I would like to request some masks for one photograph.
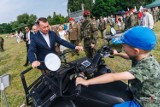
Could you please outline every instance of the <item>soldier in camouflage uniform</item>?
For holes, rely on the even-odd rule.
[[[135,16],[132,9],[129,11],[129,15],[130,14],[128,21],[129,19],[128,27],[129,25],[129,29],[130,28],[134,27],[136,22],[135,17]]]
[[[154,23],[157,22],[157,12],[155,8],[153,8],[152,12],[153,20],[154,18]]]
[[[129,28],[129,12],[127,10],[125,13],[125,17],[124,21],[125,25],[125,30],[128,30]]]
[[[99,29],[101,33],[101,38],[103,39],[106,35],[106,23],[103,17],[101,15],[99,23]]]
[[[95,38],[95,42],[97,42],[94,44],[97,44],[98,34],[98,24],[95,17],[93,17],[91,21],[92,25],[93,37]]]
[[[91,21],[90,16],[90,11],[86,10],[85,10],[83,15],[85,19],[83,23],[82,22],[81,31],[81,41],[83,38],[84,44],[84,50],[87,57],[91,58],[95,55],[96,51],[97,35],[97,33],[98,29],[96,24],[95,21]]]
[[[138,26],[139,25],[138,20],[138,12],[134,12],[133,15],[134,13],[135,21],[135,25],[133,26]]]
[[[156,13],[156,22],[159,20],[160,16],[160,12],[158,7],[155,7]]]
[[[136,107],[160,107],[160,66],[153,56],[150,55],[150,51],[155,48],[156,42],[156,36],[152,30],[146,27],[138,26],[132,28],[125,32],[122,38],[121,38],[119,42],[123,43],[123,48],[125,52],[126,53],[118,53],[118,52],[114,50],[113,53],[114,56],[118,56],[122,57],[126,59],[131,59],[132,63],[132,66],[130,70],[119,73],[113,73],[105,74],[95,78],[93,78],[89,80],[85,80],[81,78],[77,78],[76,83],[77,85],[80,84],[88,86],[89,85],[107,83],[115,81],[124,80],[129,80],[129,88],[133,96],[133,100],[119,104],[117,104],[112,107],[133,107],[131,104],[133,103],[137,105]],[[125,104],[126,106],[123,105]]]

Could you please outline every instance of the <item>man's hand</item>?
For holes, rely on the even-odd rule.
[[[80,85],[88,86],[87,80],[84,79],[80,77],[76,78],[76,85],[82,84]]]
[[[83,47],[81,46],[76,46],[75,49],[78,50],[83,51]]]
[[[34,61],[32,64],[32,68],[34,68],[40,66],[40,62],[38,61]]]
[[[26,39],[26,42],[30,41],[28,40],[30,39]]]

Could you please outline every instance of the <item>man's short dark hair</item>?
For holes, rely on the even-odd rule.
[[[40,21],[44,22],[44,23],[48,22],[47,18],[41,17],[37,20],[37,23],[35,24],[39,25]]]
[[[25,26],[25,30],[28,29],[30,30],[30,27],[29,26]]]

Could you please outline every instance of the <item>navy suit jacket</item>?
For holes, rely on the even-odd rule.
[[[51,31],[49,31],[50,47],[47,45],[47,43],[40,32],[38,31],[32,38],[28,53],[28,57],[31,64],[34,61],[38,60],[39,61],[44,61],[45,56],[50,53],[55,53],[55,44],[56,42],[62,45],[71,49],[75,49],[75,45],[72,44],[67,41],[64,40],[59,37],[55,32]]]

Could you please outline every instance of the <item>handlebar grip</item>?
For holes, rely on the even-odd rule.
[[[59,55],[60,57],[63,56],[68,53],[74,52],[74,50],[71,50],[67,51]]]
[[[117,50],[118,53],[122,52],[122,50]]]
[[[81,91],[81,85],[77,85],[75,91],[75,92],[77,96],[80,95]]]
[[[118,53],[122,52],[121,48],[120,50],[117,50]],[[110,54],[113,55],[113,50],[111,50]]]
[[[108,57],[113,58],[114,58],[113,54],[113,50],[111,50],[110,54],[112,54]],[[117,50],[118,53],[122,52],[122,50]]]

